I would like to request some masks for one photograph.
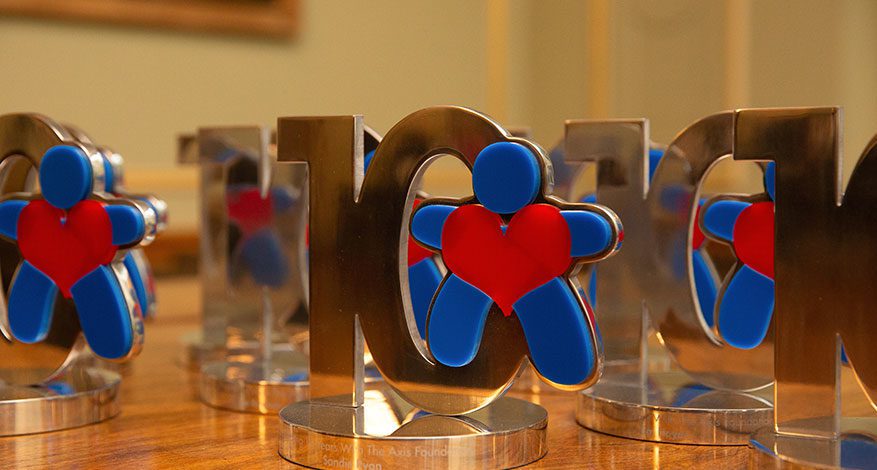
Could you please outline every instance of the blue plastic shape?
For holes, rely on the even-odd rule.
[[[461,367],[470,363],[476,355],[479,348],[487,316],[493,303],[492,299],[480,290],[455,275],[451,274],[442,285],[435,298],[428,320],[427,336],[429,349],[435,359],[445,365],[452,367]]]
[[[487,146],[476,157],[472,172],[473,190],[479,202],[490,211],[500,214],[512,214],[534,201],[541,187],[541,168],[534,154],[521,144],[509,142],[499,142]]]
[[[768,277],[755,271],[744,264],[734,275],[726,289],[719,307],[718,326],[724,340],[732,346],[742,349],[751,349],[757,346],[763,341],[769,326],[774,307],[774,281]]]
[[[418,207],[411,220],[410,233],[413,238],[419,242],[435,249],[441,249],[441,238],[445,220],[458,207],[438,204]]]
[[[35,343],[44,340],[49,330],[58,289],[53,281],[27,261],[23,261],[20,266],[13,281],[8,302],[8,320],[12,335],[18,340],[24,343]]]
[[[107,205],[105,209],[110,219],[112,234],[112,241],[113,245],[120,246],[133,243],[141,239],[145,233],[145,222],[141,213],[135,208],[125,205]]]
[[[414,316],[420,336],[425,339],[426,332],[427,318],[434,294],[438,289],[442,280],[442,276],[435,262],[430,258],[426,258],[408,267],[409,285],[409,290],[411,298]]]
[[[531,291],[515,302],[514,307],[525,335],[534,367],[542,376],[555,383],[567,385],[574,385],[584,382],[593,372],[596,362],[596,353],[590,333],[580,305],[573,292],[561,278],[555,278],[547,283]]]
[[[705,232],[710,235],[728,242],[733,241],[733,233],[736,222],[741,213],[752,204],[736,200],[720,200],[708,206],[703,216],[702,223]]]
[[[90,347],[99,356],[109,359],[119,359],[129,354],[133,347],[132,324],[127,305],[116,277],[107,266],[99,266],[76,282],[70,289],[83,332]]]
[[[571,257],[586,257],[595,255],[606,250],[613,239],[612,234],[612,229],[607,220],[593,212],[578,210],[574,211],[561,211],[560,213],[567,223],[571,237]]]
[[[40,164],[39,177],[41,189],[44,198],[53,206],[63,209],[68,209],[80,201],[88,197],[92,190],[93,184],[93,174],[90,161],[83,151],[79,148],[67,145],[59,145],[48,150],[43,157]]]
[[[1,235],[13,240],[17,240],[17,228],[19,217],[24,207],[28,205],[29,201],[12,199],[0,203],[0,235]]]

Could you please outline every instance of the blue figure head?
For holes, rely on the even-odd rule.
[[[476,158],[472,172],[474,193],[480,203],[490,211],[500,214],[512,214],[534,201],[540,190],[542,182],[540,162],[531,150],[521,144],[509,142],[498,142],[485,147]]]
[[[42,158],[39,168],[39,180],[43,196],[51,205],[61,209],[68,209],[88,197],[92,191],[93,183],[93,174],[90,161],[86,154],[79,148],[67,145],[58,145],[48,150]]]
[[[775,201],[775,169],[776,165],[775,162],[770,162],[765,169],[764,178],[764,182],[765,188],[767,192],[771,199]]]

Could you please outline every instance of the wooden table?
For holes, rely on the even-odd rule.
[[[180,337],[186,332],[197,328],[200,308],[200,294],[197,282],[190,277],[159,281],[158,285],[160,305],[157,320],[147,325],[146,342],[143,352],[133,363],[124,379],[121,393],[122,413],[106,422],[80,428],[37,435],[0,438],[0,468],[138,468],[289,468],[294,466],[277,455],[279,418],[274,415],[265,416],[216,410],[202,404],[196,399],[195,374],[180,365],[182,349]],[[575,398],[570,394],[535,397],[549,412],[549,452],[531,468],[696,468],[727,469],[771,463],[748,447],[720,447],[655,444],[612,437],[587,430],[577,425],[574,419]]]

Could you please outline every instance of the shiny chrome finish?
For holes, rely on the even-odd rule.
[[[644,388],[637,383],[638,374],[633,373],[629,378],[619,374],[612,378],[603,380],[589,390],[578,394],[576,418],[580,425],[605,433],[633,439],[684,444],[719,445],[747,445],[750,435],[772,420],[772,412],[770,400],[772,389],[763,389],[755,394],[708,389],[695,382],[684,372],[677,369],[661,372],[650,372]]]
[[[291,401],[308,397],[307,349],[292,347],[291,342],[307,335],[307,259],[307,248],[305,244],[307,201],[305,167],[277,164],[268,128],[242,127],[200,129],[196,142],[202,173],[203,220],[202,263],[204,306],[202,342],[191,344],[190,354],[200,358],[205,355],[218,362],[206,365],[201,371],[200,393],[202,401],[213,406],[247,412],[274,413]],[[257,192],[262,201],[270,201],[269,210],[275,210],[259,233],[269,232],[288,268],[282,285],[262,285],[253,274],[253,269],[241,255],[243,244],[251,229],[232,218],[229,202],[239,194]],[[295,201],[284,213],[278,210],[283,199]],[[193,144],[181,144],[185,149],[179,159],[187,160]],[[369,131],[368,138],[373,149],[379,137]]]
[[[0,290],[0,383],[12,385],[29,385],[38,384],[57,374],[80,354],[84,342],[81,337],[78,319],[71,302],[57,301],[50,330],[45,341],[33,344],[26,344],[15,341],[9,331],[7,318],[5,294]],[[56,145],[75,142],[75,138],[60,124],[44,116],[29,114],[12,114],[0,116],[0,190],[3,196],[32,190],[36,179],[35,169],[43,155],[48,149]],[[21,259],[16,243],[0,240],[0,264],[4,285],[9,285]]]
[[[288,351],[275,351],[269,361],[258,360],[248,363],[223,361],[204,364],[200,376],[200,397],[203,402],[213,407],[231,410],[264,414],[275,413],[291,402],[307,399],[308,395],[307,366],[306,356]]]
[[[710,403],[720,408],[677,406],[660,398],[675,393],[676,385],[662,386],[660,378],[649,370],[648,333],[653,328],[664,352],[695,382],[713,389],[744,393],[768,387],[772,381],[772,344],[769,340],[754,350],[744,351],[725,346],[704,322],[696,296],[692,272],[692,232],[701,186],[710,168],[733,152],[734,112],[726,112],[703,118],[681,132],[670,144],[650,183],[648,179],[648,120],[567,121],[565,157],[573,162],[594,161],[597,165],[597,201],[614,209],[625,223],[624,250],[600,265],[595,312],[601,327],[606,363],[604,378],[606,383],[628,384],[630,388],[601,385],[584,392],[579,401],[578,422],[601,432],[643,439],[690,442],[701,439],[716,444],[743,444],[741,427],[732,425],[736,438],[722,428],[728,419],[745,421],[750,432],[770,422],[770,401],[731,398]],[[696,428],[696,423],[714,423],[715,429],[700,439],[691,434],[644,429],[641,421],[605,419],[605,413],[615,413],[627,406],[631,415],[650,413],[672,416],[671,420]],[[653,391],[639,395],[633,390]]]
[[[9,332],[5,298],[0,291],[0,384],[0,435],[5,436],[52,431],[90,424],[110,418],[118,413],[117,393],[120,381],[119,375],[104,368],[107,364],[94,358],[84,341],[72,302],[62,299],[57,300],[50,330],[45,341],[33,345],[16,342]],[[35,186],[36,169],[43,155],[50,147],[61,144],[78,145],[89,155],[94,171],[96,185],[102,184],[105,176],[102,155],[85,134],[57,123],[43,116],[30,114],[0,115],[0,190],[3,196],[31,192]],[[134,329],[133,333],[135,346],[128,357],[136,355],[142,345],[143,333],[142,323],[134,299],[133,286],[118,261],[111,266],[122,285]],[[0,241],[0,264],[4,285],[10,282],[22,257],[15,243]],[[110,201],[103,195],[97,194],[96,199]],[[154,226],[147,220],[148,230]]]
[[[309,399],[309,388],[307,355],[296,349],[278,347],[273,351],[269,362],[242,352],[227,351],[228,355],[245,362],[235,362],[231,360],[207,363],[201,369],[199,390],[200,400],[213,407],[235,411],[268,414],[277,413],[288,404]],[[366,388],[370,389],[382,383],[373,367],[372,374],[366,378]]]
[[[310,357],[311,399],[288,406],[281,413],[280,455],[298,464],[326,468],[428,468],[513,467],[533,462],[545,454],[547,415],[543,408],[525,401],[501,397],[514,380],[526,359],[527,347],[516,317],[489,316],[477,357],[465,367],[447,367],[433,360],[415,328],[405,262],[411,210],[419,180],[429,162],[442,155],[455,156],[470,168],[481,149],[494,142],[515,141],[529,148],[537,155],[545,155],[537,145],[511,135],[486,116],[465,108],[443,106],[423,109],[406,117],[390,130],[378,146],[367,175],[364,171],[363,125],[361,116],[281,118],[278,123],[278,153],[280,162],[307,163],[310,191]],[[375,365],[388,386],[384,392],[365,389],[363,352],[366,340]],[[597,379],[597,371],[587,385]]]
[[[704,118],[681,132],[669,146],[650,184],[647,177],[648,122],[644,120],[620,121],[571,121],[567,123],[567,159],[597,161],[597,200],[617,211],[625,224],[624,251],[600,265],[596,312],[603,334],[607,364],[620,361],[644,364],[647,359],[644,339],[650,323],[678,365],[699,382],[714,388],[749,392],[767,386],[772,382],[772,344],[768,342],[750,351],[738,350],[724,345],[706,325],[699,310],[693,283],[691,253],[692,229],[701,185],[709,169],[721,159],[732,154],[734,112],[726,112]]]
[[[202,173],[202,246],[201,267],[204,313],[202,318],[204,343],[194,347],[217,353],[219,362],[207,365],[201,371],[200,396],[205,403],[222,408],[265,413],[276,412],[288,399],[296,397],[301,384],[286,382],[285,377],[303,372],[300,364],[306,364],[306,354],[289,350],[279,354],[276,347],[287,343],[291,334],[306,329],[305,300],[302,287],[307,278],[302,261],[306,256],[304,243],[306,192],[302,191],[304,173],[302,169],[276,166],[270,148],[270,130],[258,127],[200,129],[196,142]],[[276,249],[277,263],[269,285],[257,280],[258,266],[243,254],[247,243],[259,243],[269,252]],[[251,207],[241,217],[250,217],[254,211],[264,211],[264,220],[234,220],[232,203],[252,198]],[[241,357],[229,357],[234,351],[250,356],[251,360],[239,361]]]
[[[119,374],[103,369],[76,365],[67,368],[59,375],[40,386],[22,386],[14,385],[0,387],[0,436],[9,436],[53,431],[91,424],[108,419],[119,413],[119,407],[117,397],[120,380]]]
[[[452,155],[470,167],[479,151],[493,142],[515,141],[542,155],[541,149],[526,140],[512,137],[495,122],[477,112],[459,107],[441,106],[422,109],[403,119],[388,132],[378,147],[368,173],[363,175],[362,119],[358,116],[281,118],[278,123],[278,155],[281,162],[307,162],[310,189],[311,361],[311,399],[351,399],[342,404],[354,407],[362,403],[363,366],[362,359],[363,337],[367,342],[378,370],[393,389],[415,406],[431,413],[457,415],[472,412],[497,399],[513,382],[526,356],[527,346],[515,317],[489,316],[478,355],[465,367],[448,367],[432,360],[414,330],[404,260],[406,251],[413,191],[426,163],[441,155]]]
[[[804,458],[805,442],[833,450],[850,441],[848,423],[841,416],[840,382],[841,372],[841,347],[845,350],[857,381],[873,410],[877,407],[877,344],[873,339],[877,324],[873,309],[875,294],[873,280],[877,274],[875,233],[877,228],[874,212],[877,207],[877,136],[865,148],[845,191],[842,184],[841,131],[841,110],[837,108],[741,110],[736,121],[735,159],[776,162],[776,245],[775,254],[776,304],[775,308],[776,364],[775,418],[773,431],[761,433],[753,441],[754,447],[768,449],[780,459],[813,461],[814,455]],[[871,414],[856,421],[856,425],[872,431],[877,428],[877,417]]]
[[[447,416],[428,414],[414,408],[393,392],[372,390],[366,392],[363,406],[347,407],[328,405],[321,401],[296,402],[281,411],[280,456],[295,463],[315,468],[358,468],[367,469],[390,468],[430,469],[461,468],[510,468],[528,464],[544,456],[547,450],[546,441],[547,413],[542,407],[519,399],[504,397],[478,411],[462,416]],[[352,397],[333,400],[337,402],[350,402]]]
[[[847,468],[851,469],[874,468],[874,457],[877,453],[877,421],[867,418],[841,418],[839,425],[839,436],[833,439],[822,439],[776,433],[772,428],[764,428],[753,435],[750,442],[751,446],[763,455],[774,459],[775,467],[784,468]],[[804,420],[796,423],[796,427],[804,429],[815,429],[821,427],[822,423]],[[756,465],[765,466],[761,461]]]
[[[275,317],[269,320],[269,343],[286,344],[289,336],[307,329],[306,293],[302,286],[307,282],[306,266],[300,261],[305,259],[304,229],[307,191],[303,191],[305,176],[299,168],[280,167],[274,164],[274,154],[269,128],[255,127],[201,128],[197,135],[179,137],[178,159],[180,163],[199,164],[201,171],[202,214],[201,269],[203,304],[202,329],[196,341],[188,341],[186,358],[196,359],[221,360],[227,351],[258,353],[266,329],[263,306],[268,299]],[[264,199],[274,191],[280,191],[297,202],[284,214],[271,214],[268,227],[275,235],[290,272],[281,286],[265,289],[251,278],[246,267],[238,258],[237,243],[242,237],[241,231],[229,217],[227,204],[232,190],[231,186],[257,190]]]

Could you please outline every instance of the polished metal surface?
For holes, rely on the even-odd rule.
[[[281,411],[280,455],[294,463],[316,468],[354,468],[369,469],[392,468],[428,469],[463,468],[510,468],[528,464],[544,456],[547,450],[546,442],[547,412],[542,407],[519,399],[504,397],[477,411],[463,416],[447,416],[428,414],[414,408],[392,391],[368,390],[365,395],[364,406],[348,407],[328,405],[321,401],[307,401],[292,404]],[[354,400],[348,397],[334,401],[347,402]]]
[[[67,368],[59,375],[39,386],[7,385],[0,385],[0,436],[8,436],[55,431],[99,422],[115,416],[119,411],[117,397],[120,380],[119,374],[104,369],[77,365]],[[25,374],[18,382],[24,382],[30,374]]]
[[[202,367],[200,375],[199,395],[203,402],[213,407],[231,410],[266,414],[275,413],[290,403],[308,398],[307,363],[307,356],[290,350],[273,352],[270,360],[256,360],[252,362],[230,362],[224,361],[208,363]]]
[[[726,112],[703,118],[682,131],[669,146],[650,183],[648,179],[648,120],[567,121],[566,158],[573,161],[594,161],[597,165],[597,201],[614,209],[625,223],[624,249],[616,256],[600,264],[596,312],[603,336],[607,366],[618,362],[639,364],[644,371],[648,358],[645,338],[651,325],[678,366],[698,382],[713,388],[741,391],[750,391],[768,386],[772,381],[772,342],[768,341],[753,350],[744,351],[725,346],[704,322],[694,289],[691,254],[692,231],[701,185],[710,168],[733,151],[735,112]],[[637,381],[644,385],[645,375]]]
[[[278,120],[278,159],[282,162],[307,163],[310,193],[310,295],[311,399],[335,400],[342,396],[348,406],[362,404],[363,338],[367,342],[379,372],[393,389],[415,406],[432,413],[454,415],[470,413],[496,400],[513,382],[528,352],[517,317],[488,316],[484,337],[474,361],[463,367],[449,367],[432,360],[415,330],[404,266],[414,188],[427,163],[441,155],[455,156],[470,168],[479,151],[493,142],[515,141],[544,157],[544,151],[528,141],[513,137],[488,117],[470,109],[440,105],[414,112],[395,125],[383,138],[366,175],[363,170],[362,118],[357,116],[282,118]]]
[[[267,297],[275,316],[271,323],[271,342],[285,342],[289,333],[283,329],[291,323],[306,325],[304,286],[306,282],[304,233],[306,194],[303,190],[304,174],[303,169],[274,165],[270,149],[270,134],[267,128],[253,127],[201,128],[198,133],[197,144],[201,174],[202,214],[201,271],[203,286],[203,338],[209,344],[224,344],[229,348],[236,348],[247,343],[260,341],[264,329],[263,304]],[[267,288],[254,279],[253,272],[259,266],[250,266],[241,254],[242,245],[250,234],[229,216],[229,204],[234,197],[245,192],[257,192],[264,202],[265,210],[275,212],[266,214],[265,227],[260,227],[268,243],[274,242],[287,272],[281,282]],[[284,212],[274,209],[273,192],[295,201]]]
[[[7,384],[26,385],[38,384],[55,375],[79,354],[84,343],[80,335],[79,323],[72,302],[60,299],[56,304],[51,326],[45,342],[26,344],[15,341],[9,331],[7,318],[5,293],[22,258],[16,244],[0,239],[0,270],[2,274],[3,288],[0,292],[0,382]],[[11,114],[0,116],[0,191],[5,198],[17,193],[32,191],[35,183],[35,168],[46,151],[53,146],[66,142],[74,142],[75,138],[60,124],[44,116],[29,114]]]
[[[684,372],[677,369],[661,372],[649,372],[644,387],[638,384],[639,375],[636,371],[629,377],[619,374],[601,381],[594,387],[578,394],[576,418],[581,425],[600,432],[627,438],[659,442],[710,445],[746,445],[752,433],[771,423],[773,414],[770,400],[772,389],[762,389],[754,394],[710,389],[695,382]]]
[[[841,347],[845,350],[859,385],[867,396],[873,410],[877,401],[877,345],[873,338],[877,323],[873,308],[877,295],[872,281],[877,277],[877,244],[874,237],[877,229],[877,136],[865,148],[846,189],[842,191],[841,112],[836,108],[741,110],[736,121],[735,160],[776,161],[776,237],[775,260],[776,299],[775,312],[776,360],[775,431],[781,434],[777,442],[787,442],[791,436],[806,436],[818,446],[842,437],[840,390]],[[782,445],[777,453],[785,454]]]
[[[751,437],[750,446],[775,460],[777,468],[824,468],[863,469],[874,468],[877,457],[877,421],[870,419],[842,418],[839,423],[837,438],[824,439],[785,434],[777,434],[772,427],[763,428]],[[818,429],[823,423],[804,420],[797,422],[795,426],[802,429]]]
[[[768,387],[772,381],[772,341],[747,352],[726,346],[704,321],[697,298],[692,273],[692,233],[701,187],[710,169],[733,152],[734,112],[726,112],[703,118],[681,132],[669,145],[650,182],[648,178],[649,129],[647,120],[567,121],[564,153],[571,162],[593,161],[597,164],[596,199],[616,211],[625,223],[624,250],[600,265],[595,312],[602,332],[606,364],[603,382],[579,395],[577,422],[591,429],[620,436],[652,441],[728,445],[746,444],[746,435],[769,423],[772,415],[769,396],[756,399],[745,393]],[[658,357],[671,356],[674,369],[657,373],[651,365],[655,349],[649,350],[649,330],[653,330],[660,347]],[[672,399],[687,384],[713,390],[693,404]]]

